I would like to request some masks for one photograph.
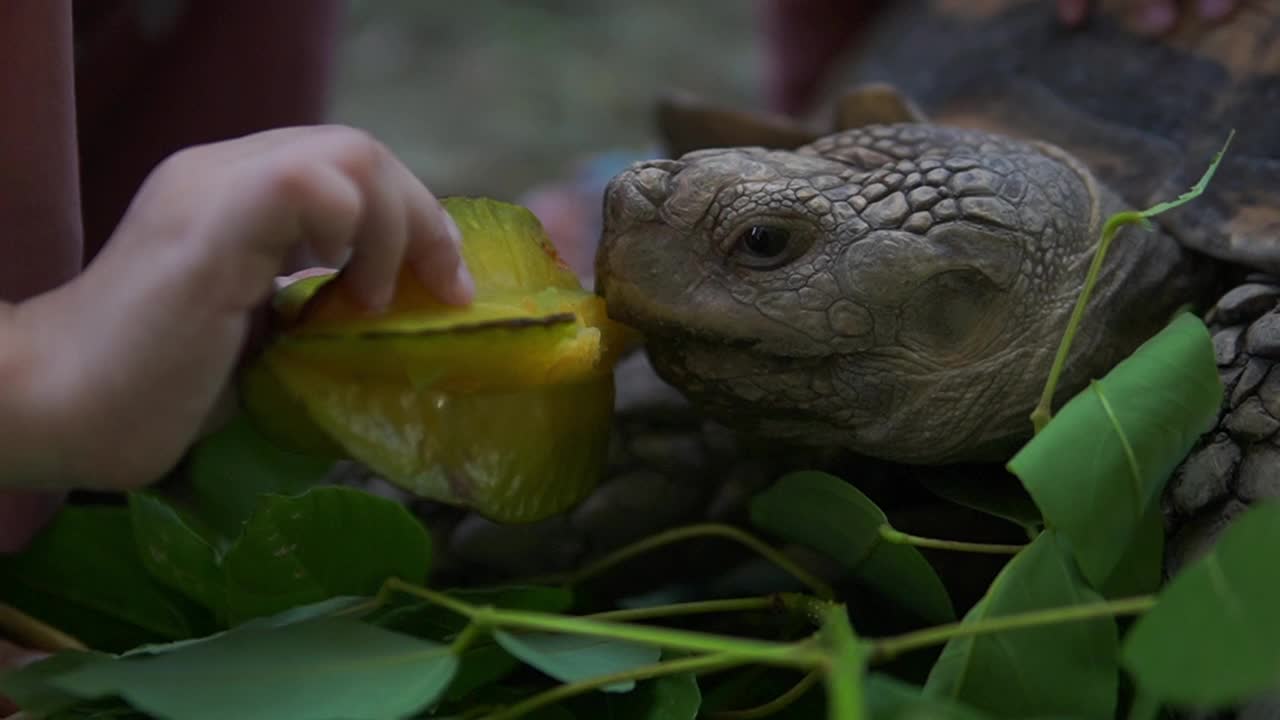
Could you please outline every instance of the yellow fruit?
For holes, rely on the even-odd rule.
[[[464,309],[437,302],[405,268],[388,311],[372,316],[353,305],[329,278],[308,278],[279,291],[274,304],[281,330],[241,379],[246,411],[268,435],[296,450],[331,455],[336,448],[417,495],[471,508],[499,522],[529,522],[560,512],[580,500],[594,487],[602,471],[613,404],[612,367],[635,339],[628,329],[608,319],[602,299],[586,290],[556,255],[539,222],[526,208],[485,199],[450,198],[443,203],[463,233],[462,254],[476,282],[475,302]]]

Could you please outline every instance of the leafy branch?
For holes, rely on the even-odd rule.
[[[562,584],[576,586],[605,573],[634,558],[672,544],[700,538],[717,538],[731,541],[748,548],[786,572],[807,587],[819,598],[830,599],[835,595],[830,585],[796,563],[781,552],[748,533],[734,526],[717,523],[700,523],[673,528],[652,535],[613,551],[570,573],[536,578],[530,582]]]
[[[1216,171],[1234,136],[1232,129],[1223,146],[1215,156],[1206,171],[1193,187],[1174,200],[1160,203],[1145,210],[1120,212],[1111,216],[1104,225],[1099,242],[1096,248],[1083,285],[1058,348],[1039,402],[1031,415],[1034,432],[1038,434],[1045,428],[1052,417],[1052,402],[1073,341],[1077,333],[1109,247],[1119,230],[1128,225],[1137,224],[1150,227],[1150,218],[1181,206],[1197,198],[1204,192]]]

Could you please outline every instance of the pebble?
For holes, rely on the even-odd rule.
[[[1273,310],[1262,317],[1250,326],[1245,336],[1245,347],[1251,355],[1266,357],[1272,359],[1280,359],[1280,313]]]
[[[1262,402],[1265,409],[1274,416],[1280,417],[1280,370],[1273,368],[1268,374],[1258,391],[1258,395]]]
[[[1231,491],[1231,482],[1235,468],[1240,461],[1242,453],[1238,444],[1225,435],[1219,435],[1213,442],[1195,451],[1178,470],[1170,485],[1169,493],[1177,514],[1184,517],[1194,515],[1210,505],[1226,497]]]
[[[1219,322],[1230,325],[1246,321],[1260,316],[1275,308],[1280,299],[1280,286],[1261,283],[1244,283],[1230,290],[1219,299],[1216,305]]]
[[[1242,336],[1245,328],[1239,327],[1229,327],[1215,333],[1212,338],[1216,361],[1219,366],[1230,366],[1239,354]]]
[[[653,471],[641,470],[614,477],[598,489],[572,512],[571,522],[574,527],[587,535],[592,552],[608,551],[685,521],[693,522],[706,493],[694,482],[680,482]]]
[[[1242,463],[1239,475],[1238,497],[1247,502],[1255,502],[1260,500],[1280,498],[1280,448],[1270,444],[1258,444],[1249,448]]]
[[[1249,359],[1243,371],[1231,392],[1230,399],[1232,408],[1238,407],[1244,400],[1256,390],[1268,373],[1273,364],[1272,361],[1257,357]]]
[[[535,523],[516,525],[501,525],[473,514],[463,519],[451,536],[448,551],[463,563],[515,577],[567,570],[575,566],[585,551],[584,543],[570,525],[568,516],[560,515]]]
[[[1234,439],[1246,442],[1253,442],[1265,439],[1273,435],[1280,426],[1280,421],[1268,414],[1263,407],[1260,399],[1256,397],[1250,397],[1228,415],[1224,422],[1225,427]]]
[[[1199,558],[1213,546],[1223,531],[1238,517],[1249,509],[1249,505],[1231,498],[1217,511],[1201,513],[1174,535],[1169,542],[1166,565],[1168,574],[1173,577],[1184,567]]]

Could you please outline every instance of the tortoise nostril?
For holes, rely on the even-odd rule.
[[[612,180],[606,190],[604,202],[604,233],[605,237],[619,233],[632,224],[650,221],[657,217],[656,207],[639,189],[633,175],[627,173]]]
[[[673,189],[672,177],[682,167],[678,161],[666,160],[654,160],[636,164],[611,180],[605,191],[605,220],[607,231],[617,232],[631,224],[654,221],[658,215],[658,210],[667,200]]]
[[[636,190],[655,207],[660,207],[669,195],[671,187],[672,173],[666,169],[655,167],[644,167],[636,172],[634,179]]]

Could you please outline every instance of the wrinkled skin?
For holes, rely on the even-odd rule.
[[[863,454],[900,462],[925,463],[1002,459],[1030,434],[1029,414],[1038,399],[1104,221],[1127,205],[1066,153],[1048,144],[1021,142],[990,133],[923,124],[863,127],[829,136],[793,152],[744,148],[695,151],[678,159],[639,163],[614,179],[606,192],[604,233],[595,273],[611,315],[644,331],[649,355],[662,377],[723,422],[761,434],[807,444],[842,446]],[[1207,273],[1189,273],[1190,254],[1164,233],[1126,229],[1113,246],[1060,386],[1059,401],[1102,374],[1151,335],[1184,303],[1201,300]]]

